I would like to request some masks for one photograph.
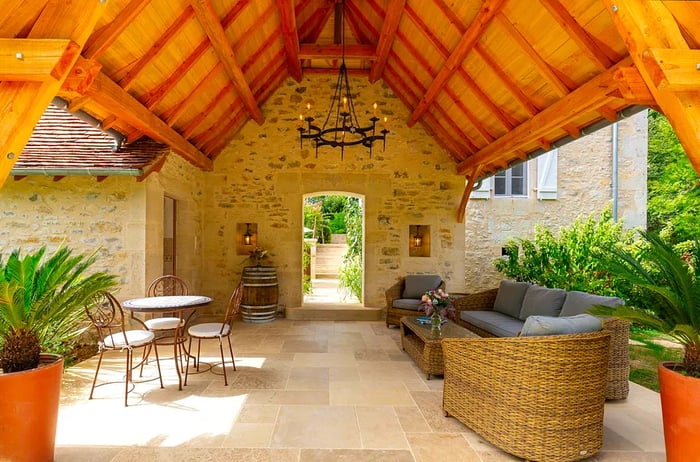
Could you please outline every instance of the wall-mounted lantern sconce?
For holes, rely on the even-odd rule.
[[[250,227],[250,223],[246,223],[246,232],[243,237],[243,241],[244,245],[248,246],[252,245],[252,236]]]
[[[420,232],[420,225],[416,225],[416,231],[415,236],[414,234],[412,238],[413,246],[417,248],[422,246],[423,241],[423,237],[421,233]]]

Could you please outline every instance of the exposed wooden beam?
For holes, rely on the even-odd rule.
[[[100,73],[86,93],[97,103],[148,136],[169,145],[173,151],[177,153],[197,167],[206,170],[212,170],[212,162],[201,152],[154,114],[104,74]]]
[[[204,109],[182,130],[182,135],[185,139],[190,137],[207,116],[209,116],[216,107],[219,104],[223,101],[227,93],[233,89],[233,85],[229,83],[218,92],[215,97],[211,99]]]
[[[83,56],[88,59],[98,59],[111,45],[118,37],[133,21],[145,7],[149,5],[151,0],[131,0],[115,19],[98,31],[94,35],[86,46],[83,52]]]
[[[300,42],[315,43],[322,32],[323,29],[333,13],[334,9],[333,4],[329,3],[324,6],[320,6],[298,29],[298,35]]]
[[[481,164],[480,166],[475,167],[472,171],[468,176],[468,180],[463,193],[460,203],[457,216],[457,223],[464,223],[464,219],[469,198],[472,192],[477,180],[481,174],[482,168]]]
[[[91,0],[76,0],[68,2],[58,0],[47,2],[44,8],[38,15],[27,35],[28,40],[39,39],[66,38],[76,46],[68,46],[60,60],[63,74],[44,82],[14,82],[8,81],[0,82],[0,157],[0,188],[5,183],[14,165],[31,135],[36,124],[53,98],[58,92],[71,67],[78,57],[87,39],[105,8],[104,4]]]
[[[299,41],[296,24],[296,19],[293,0],[276,0],[277,4],[284,41],[289,73],[295,81],[300,82],[302,78],[302,71],[299,53],[300,51]]]
[[[376,59],[371,69],[369,81],[373,83],[381,77],[385,67],[399,24],[407,0],[390,0],[387,6],[384,21],[376,49]]]
[[[91,101],[89,97],[85,96],[80,96],[75,98],[68,103],[67,110],[72,113],[73,113],[81,109]]]
[[[674,17],[662,2],[644,2],[629,0],[603,0],[606,7],[635,64],[657,103],[673,127],[696,171],[700,175],[700,91],[676,91],[663,88],[658,78],[659,64],[652,50],[664,49],[669,50],[682,50],[681,56],[687,56],[688,45],[684,38]],[[656,57],[660,56],[657,50]]]
[[[409,127],[414,125],[415,123],[427,109],[457,68],[459,67],[494,17],[499,11],[505,0],[486,0],[465,33],[462,37],[459,42],[443,65],[423,97],[409,118],[408,123]]]
[[[243,103],[251,117],[259,124],[263,123],[264,119],[250,88],[236,60],[231,46],[221,23],[218,18],[210,0],[191,0],[191,4],[194,9],[198,19],[210,40],[214,49],[222,63],[227,74],[232,81]]]
[[[0,81],[40,81],[61,78],[61,69],[57,69],[66,54],[69,46],[76,48],[76,44],[67,39],[57,39],[47,38],[35,39],[13,38],[0,38]]]
[[[636,66],[631,66],[623,67],[616,70],[615,74],[615,78],[618,83],[621,97],[629,102],[633,104],[648,106],[655,106],[656,102],[654,98]]]
[[[124,77],[119,80],[119,85],[127,91],[134,81],[139,75],[164,48],[173,37],[180,32],[185,25],[194,17],[194,10],[188,5],[181,14],[176,19],[156,41],[142,57],[131,66]]]
[[[557,22],[568,35],[576,43],[586,56],[590,58],[598,68],[602,71],[610,67],[613,63],[598,46],[596,42],[590,37],[586,31],[569,12],[558,0],[539,0]]]
[[[342,55],[342,45],[328,45],[302,44],[300,46],[299,58],[304,59],[327,59],[340,58]],[[371,45],[345,45],[345,56],[349,58],[376,59],[375,51],[375,47]]]
[[[656,86],[661,90],[665,90],[675,92],[692,91],[696,91],[700,90],[700,50],[694,49],[676,49],[650,48],[646,57],[647,66]]]
[[[627,58],[593,78],[553,104],[483,148],[458,166],[458,173],[464,174],[479,165],[489,163],[500,157],[505,156],[543,138],[552,130],[564,124],[574,116],[594,110],[608,102],[610,93],[618,88],[613,74],[617,68],[627,66],[631,63],[631,59]]]
[[[223,72],[223,65],[219,62],[209,73],[202,78],[194,89],[188,93],[188,95],[174,106],[163,113],[161,118],[171,127],[175,125],[179,119],[186,111],[190,104],[198,100],[203,93],[209,89],[209,84]]]

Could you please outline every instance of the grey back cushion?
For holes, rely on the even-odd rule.
[[[552,289],[536,285],[532,285],[527,290],[523,301],[522,308],[519,314],[518,318],[524,321],[531,315],[551,316],[559,316],[561,309],[566,297],[566,291],[559,289]]]
[[[520,282],[508,280],[501,280],[494,304],[494,311],[509,315],[517,319],[521,310],[523,300],[530,284],[526,282]]]
[[[612,307],[625,304],[623,300],[617,297],[612,297],[596,295],[578,291],[572,291],[568,292],[560,313],[560,316],[572,316],[585,313],[595,305],[611,306]]]
[[[423,274],[421,275],[407,275],[405,279],[405,284],[402,298],[420,298],[429,290],[437,289],[442,281],[441,276],[437,275]]]
[[[602,329],[602,322],[600,318],[587,314],[581,314],[576,316],[564,317],[534,316],[528,317],[522,327],[520,336],[535,336],[558,335],[572,334],[592,332],[598,331]]]

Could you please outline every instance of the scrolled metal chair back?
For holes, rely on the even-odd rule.
[[[165,275],[159,277],[152,281],[147,290],[147,296],[151,297],[154,296],[166,296],[185,295],[189,295],[189,289],[186,282],[183,279],[173,275]]]

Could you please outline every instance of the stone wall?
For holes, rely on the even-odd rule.
[[[538,200],[536,195],[537,161],[528,162],[529,180],[529,197],[494,197],[492,192],[489,200],[469,199],[465,221],[465,284],[468,291],[476,291],[495,287],[503,276],[493,267],[493,260],[501,256],[501,247],[511,238],[521,237],[528,238],[533,236],[535,225],[543,224],[556,230],[562,226],[569,226],[576,218],[599,212],[612,204],[612,138],[613,128],[609,126],[579,139],[558,149],[558,196],[556,200]],[[618,198],[618,215],[627,228],[646,227],[646,181],[647,125],[646,110],[619,123]]]

